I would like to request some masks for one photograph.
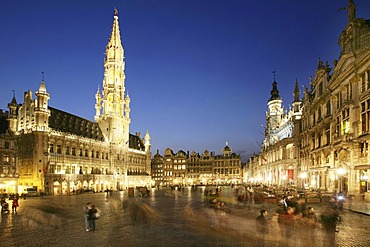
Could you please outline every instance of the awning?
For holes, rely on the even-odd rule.
[[[362,165],[356,166],[355,165],[354,170],[363,170],[370,169],[370,165],[369,164],[367,165]]]

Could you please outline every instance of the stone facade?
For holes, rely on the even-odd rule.
[[[291,134],[281,138],[276,138],[275,144],[271,141],[276,135],[271,119],[276,118],[271,110],[271,101],[268,102],[269,110],[267,117],[266,135],[263,147],[259,155],[251,158],[247,170],[250,178],[266,183],[285,185],[291,184],[300,187],[307,187],[330,191],[343,192],[355,195],[367,192],[368,177],[370,169],[369,134],[370,122],[370,20],[356,17],[356,8],[353,1],[349,1],[348,12],[348,23],[341,34],[338,42],[341,47],[340,59],[333,62],[333,68],[326,62],[319,60],[315,75],[310,82],[310,88],[305,88],[302,100],[294,99],[291,118],[288,122],[292,123]],[[282,115],[278,117],[279,132],[281,132],[281,122],[287,115]],[[282,171],[282,176],[273,175]]]
[[[95,107],[96,111],[95,118],[96,122],[88,120],[49,106],[50,93],[46,90],[46,83],[42,81],[34,99],[31,91],[24,92],[24,104],[17,104],[15,98],[8,104],[9,110],[8,118],[9,132],[13,134],[17,143],[18,173],[18,193],[22,192],[27,188],[35,188],[38,192],[50,195],[76,193],[83,190],[103,191],[109,189],[121,190],[129,187],[150,185],[150,167],[151,157],[149,132],[142,139],[139,134],[133,135],[129,133],[130,120],[130,98],[125,92],[125,73],[124,50],[121,43],[117,9],[115,10],[112,31],[106,50],[106,56],[104,62],[104,75],[102,91],[98,90],[95,96],[96,100]]]
[[[152,162],[153,181],[157,187],[159,185],[165,186],[186,185],[204,185],[211,184],[215,185],[222,184],[238,184],[242,183],[242,165],[241,156],[232,152],[232,150],[227,144],[223,149],[221,155],[216,155],[212,152],[206,150],[201,155],[195,152],[187,153],[181,150],[175,154],[170,148],[167,148],[163,156],[158,153],[153,157]]]
[[[8,121],[7,123],[8,112],[3,112],[1,109],[0,114],[0,194],[5,193],[16,193],[18,184],[18,173],[16,163],[17,165],[17,157],[16,153],[17,147],[12,133],[8,131]]]

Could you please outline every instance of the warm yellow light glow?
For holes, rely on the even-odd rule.
[[[346,169],[341,167],[337,169],[337,174],[340,175],[344,175],[346,173]]]

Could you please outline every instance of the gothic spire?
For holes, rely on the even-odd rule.
[[[15,104],[16,106],[17,103],[15,95],[15,90],[12,90],[13,94],[13,98],[12,99],[11,104]]]
[[[114,9],[114,20],[112,28],[112,30],[111,34],[110,39],[107,45],[107,50],[112,47],[121,48],[122,50],[122,47],[120,33],[118,18],[118,10],[116,9]]]
[[[292,102],[299,102],[300,100],[299,98],[300,92],[298,84],[298,79],[296,79],[295,85],[295,89],[293,94],[294,96],[294,101]]]

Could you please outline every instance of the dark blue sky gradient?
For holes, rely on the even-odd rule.
[[[314,75],[319,56],[324,61],[328,60],[330,64],[339,57],[338,37],[347,23],[347,11],[338,11],[339,7],[347,7],[347,0],[139,0],[115,1],[111,0],[45,1],[12,1],[0,0],[0,82],[0,108],[5,110],[12,97],[12,90],[15,90],[18,102],[23,103],[23,92],[28,90],[37,91],[41,80],[41,71],[45,72],[45,81],[47,89],[51,95],[50,106],[54,107],[90,120],[94,119],[95,95],[98,85],[102,86],[104,53],[113,22],[113,8],[118,7],[121,33],[126,59],[126,87],[131,98],[131,133],[141,132],[143,136],[148,128],[152,138],[152,154],[158,149],[162,155],[168,146],[176,152],[180,150],[202,152],[206,149],[220,154],[227,141],[234,152],[242,154],[244,158],[258,151],[263,138],[266,111],[273,80],[272,70],[276,70],[276,80],[285,106],[289,107],[293,99],[294,82],[298,78],[300,85],[309,85],[309,77]],[[358,17],[370,18],[370,0],[356,0]]]

